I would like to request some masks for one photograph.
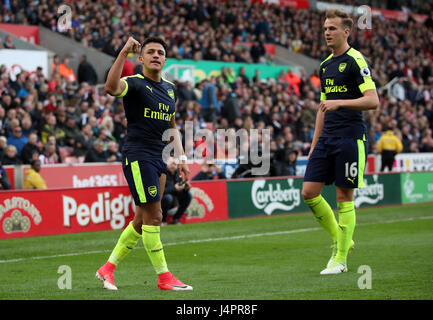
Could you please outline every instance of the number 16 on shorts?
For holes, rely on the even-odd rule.
[[[352,182],[355,187],[355,182],[358,175],[358,163],[356,162],[351,162],[353,163],[347,162],[345,162],[345,177],[348,181]]]

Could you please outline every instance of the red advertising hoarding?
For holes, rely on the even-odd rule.
[[[123,174],[122,165],[119,163],[105,163],[103,164],[96,164],[52,165],[45,165],[41,167],[40,174],[45,181],[48,189],[63,188],[78,188],[93,187],[116,186],[126,186],[127,184]],[[29,166],[22,166],[23,176],[24,178],[26,170],[28,170]]]
[[[29,26],[14,24],[0,24],[0,29],[10,33],[20,38],[21,39],[33,44],[39,45],[40,44],[39,39],[39,28],[36,26]]]
[[[376,164],[375,166],[376,156],[374,155],[368,155],[366,163],[365,173],[367,173],[371,174],[376,172]]]
[[[292,7],[296,9],[308,9],[309,7],[309,1],[307,0],[279,0],[280,5],[286,7]]]
[[[134,215],[133,199],[126,187],[106,187],[104,188],[91,188],[75,189],[5,192],[0,193],[0,239],[59,234],[124,228]]]
[[[0,239],[15,238],[94,231],[123,229],[134,218],[135,206],[128,188],[124,187],[102,187],[48,190],[16,191],[6,191],[0,193]],[[191,190],[193,194],[193,199],[182,221],[188,223],[228,219],[226,181],[193,183]]]
[[[193,196],[193,198],[188,208],[181,221],[188,223],[210,221],[224,220],[228,219],[228,208],[227,197],[226,180],[215,181],[192,182],[190,191]]]
[[[308,9],[309,7],[309,1],[307,0],[251,0],[252,4],[256,3],[263,4],[272,4],[287,7],[292,7],[295,9]]]
[[[3,167],[7,173],[9,181],[10,181],[12,191],[14,188],[15,190],[15,175],[14,177],[15,170],[14,166],[5,166]]]
[[[94,164],[89,163],[85,164],[68,164],[46,165],[42,166],[40,174],[45,181],[48,189],[63,188],[76,188],[93,187],[116,186],[126,186],[127,183],[120,163],[100,163]],[[201,165],[194,163],[189,165],[191,180],[201,169]],[[22,166],[22,177],[24,177],[26,171],[30,167],[28,166]]]

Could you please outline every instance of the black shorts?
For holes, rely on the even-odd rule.
[[[130,163],[126,157],[122,162],[123,171],[131,193],[134,199],[135,204],[138,205],[145,203],[159,201],[161,200],[160,187],[160,183],[159,179],[162,174],[167,174],[167,169],[166,165],[162,159],[135,160]]]
[[[321,137],[315,147],[308,161],[304,181],[313,182],[323,182],[327,185],[331,184],[335,182],[336,186],[348,188],[364,188],[364,173],[368,151],[368,145],[366,139],[360,139],[333,137]]]

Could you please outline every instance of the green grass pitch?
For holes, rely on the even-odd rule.
[[[322,276],[318,274],[325,266],[331,254],[329,237],[314,220],[312,214],[281,215],[162,227],[161,235],[169,268],[175,276],[194,287],[194,292],[170,292],[157,290],[155,274],[141,242],[119,266],[115,273],[115,280],[119,290],[115,292],[102,289],[102,283],[95,279],[95,272],[107,259],[119,236],[122,231],[106,231],[20,239],[0,240],[0,299],[83,299],[206,300],[258,300],[349,299],[361,300],[372,299],[433,299],[433,203],[363,209],[357,209],[357,225],[354,236],[356,247],[349,255],[348,261],[349,273],[331,276]],[[72,289],[59,290],[58,279],[63,275],[57,271],[61,265],[69,266],[72,274]],[[358,273],[358,268],[364,264],[371,268],[371,289],[359,289],[358,282],[363,273]]]

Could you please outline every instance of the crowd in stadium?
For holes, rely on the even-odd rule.
[[[276,44],[320,60],[325,59],[329,54],[320,36],[323,14],[317,11],[284,9],[271,6],[264,8],[245,1],[199,1],[198,5],[185,1],[100,1],[72,1],[73,12],[72,29],[67,34],[80,42],[115,56],[131,33],[140,42],[150,35],[163,36],[169,44],[168,58],[268,63],[273,60],[264,50],[264,43]],[[0,155],[3,165],[27,163],[36,158],[41,159],[42,165],[70,160],[80,162],[118,161],[126,133],[126,123],[121,100],[107,95],[100,95],[91,81],[84,81],[69,68],[67,56],[54,62],[53,74],[46,78],[41,69],[35,74],[23,72],[12,78],[5,66],[0,66],[0,90],[1,94],[0,119]],[[272,131],[271,150],[274,160],[281,164],[291,163],[290,154],[307,155],[314,130],[315,114],[320,96],[320,82],[317,74],[299,76],[291,72],[283,72],[275,79],[261,79],[259,72],[252,78],[245,77],[244,70],[223,69],[220,76],[207,79],[193,85],[187,82],[177,83],[179,99],[177,119],[182,132],[186,120],[194,121],[197,128],[268,128]],[[397,83],[391,96],[387,90],[379,90],[380,108],[364,113],[369,126],[370,153],[377,153],[376,144],[385,129],[392,129],[403,143],[403,152],[433,152],[433,22],[431,14],[424,24],[417,24],[412,20],[402,22],[373,18],[373,29],[359,30],[355,27],[351,39],[351,45],[363,52],[372,64],[372,75],[379,89],[395,78]],[[10,1],[10,9],[3,7],[0,23],[41,24],[56,31],[57,25],[56,0],[38,1]],[[0,47],[13,48],[9,39],[2,39]],[[275,175],[287,173],[284,169],[274,171]],[[416,12],[425,12],[423,8],[411,8]],[[81,63],[91,70],[84,58]]]

